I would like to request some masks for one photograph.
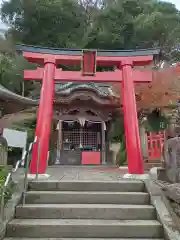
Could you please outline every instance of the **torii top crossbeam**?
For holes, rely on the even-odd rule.
[[[122,62],[128,61],[132,62],[133,66],[143,66],[148,65],[152,63],[154,57],[158,56],[160,50],[156,49],[152,49],[144,50],[145,49],[133,51],[134,50],[124,51],[114,51],[100,50],[96,52],[96,66],[111,66],[119,68]],[[20,51],[24,51],[24,57],[30,62],[38,63],[43,65],[46,60],[49,56],[53,56],[53,58],[57,66],[58,64],[65,65],[81,65],[82,59],[82,50],[64,49],[46,48],[30,46],[21,45],[17,45],[16,48]],[[81,72],[75,71],[61,71],[61,69],[56,69],[55,74],[54,80],[62,82],[76,81],[81,82],[88,82],[92,81],[92,76],[82,76]],[[105,72],[97,72],[93,80],[95,82],[117,82],[122,81],[122,71],[116,70],[117,71]],[[152,79],[152,71],[134,70],[134,82],[138,83],[146,82],[150,82]],[[41,80],[43,75],[43,68],[39,68],[35,71],[29,70],[25,71],[25,80]]]
[[[160,53],[160,49],[141,49],[137,50],[97,50],[97,65],[102,66],[115,66],[119,67],[119,60],[123,61],[123,57],[125,60],[127,57],[132,59],[134,66],[143,66],[149,64],[151,64],[154,57],[158,57]],[[82,54],[82,50],[78,49],[65,49],[51,48],[34,46],[20,45],[16,45],[16,50],[19,51],[24,52],[25,57],[26,57],[26,55],[30,62],[33,62],[43,64],[44,60],[41,54],[54,55],[57,60],[57,64],[71,65],[78,64],[81,62]],[[147,56],[150,56],[149,60],[148,61]],[[31,57],[30,55],[29,53],[31,53]]]
[[[41,64],[44,67],[33,70],[26,70],[24,75],[26,80],[42,80],[42,86],[36,131],[36,136],[38,137],[40,144],[40,164],[38,169],[39,173],[44,173],[47,165],[46,163],[49,146],[49,140],[54,92],[54,81],[67,82],[88,82],[122,82],[122,93],[124,116],[124,122],[126,138],[126,144],[129,173],[140,174],[144,173],[139,133],[135,95],[134,87],[134,83],[141,82],[148,82],[152,81],[152,71],[145,71],[133,69],[134,66],[145,66],[151,64],[155,56],[158,56],[160,52],[159,49],[138,50],[120,51],[112,51],[100,50],[96,51],[92,50],[88,50],[56,49],[21,45],[17,45],[16,49],[23,52],[24,57],[29,61]],[[55,67],[60,64],[63,65],[82,65],[82,71],[64,71]],[[31,173],[36,173],[37,161],[37,145],[35,145],[33,152],[33,156],[31,168]],[[105,72],[96,72],[96,66],[115,66],[119,69],[115,71]]]

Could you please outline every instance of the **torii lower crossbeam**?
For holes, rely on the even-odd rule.
[[[134,84],[137,83],[148,82],[152,81],[152,71],[133,70],[133,66],[149,64],[153,60],[153,56],[149,56],[113,57],[103,57],[101,56],[97,57],[97,64],[106,66],[111,65],[118,66],[119,69],[113,72],[97,72],[92,76],[84,76],[79,72],[63,71],[60,69],[56,69],[57,64],[67,64],[69,59],[69,64],[80,62],[81,56],[57,55],[25,52],[24,55],[29,61],[44,64],[44,68],[38,68],[35,70],[26,70],[24,76],[25,80],[42,80],[42,84],[41,95],[38,114],[36,133],[40,143],[40,158],[38,170],[39,174],[45,173],[47,164],[47,160],[49,145],[50,128],[53,108],[54,86],[55,81],[62,82],[122,82],[122,95],[124,115],[124,121],[126,140],[126,144],[128,163],[128,171],[132,174],[143,174],[144,172],[143,162],[140,141],[135,95]],[[32,174],[36,174],[37,160],[37,144],[33,150],[31,169]]]
[[[54,81],[59,82],[78,82],[85,83],[89,82],[104,83],[115,83],[122,82],[123,77],[122,75],[122,71],[118,69],[118,70],[106,72],[97,72],[95,76],[82,76],[81,72],[71,71],[63,71],[60,69],[56,69],[55,72]],[[144,83],[151,82],[152,80],[152,71],[133,70],[133,79],[134,83]],[[44,70],[43,68],[39,68],[36,70],[25,70],[24,75],[24,79],[27,80],[38,80],[38,81],[43,79]]]

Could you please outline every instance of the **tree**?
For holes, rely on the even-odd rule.
[[[31,108],[15,113],[11,114],[7,114],[0,119],[0,124],[1,128],[6,128],[14,126],[15,126],[17,130],[19,128],[15,125],[18,124],[22,127],[20,128],[26,130],[27,128],[27,122],[34,120],[36,115],[36,108]]]
[[[168,106],[172,107],[176,106],[177,102],[180,98],[180,72],[178,68],[179,67],[171,67],[173,66],[162,69],[158,69],[158,70],[151,69],[153,72],[153,77],[152,82],[148,83],[140,83],[135,85],[135,90],[137,105],[138,110],[145,109],[151,109],[168,107]],[[116,99],[113,100],[113,102],[118,101],[115,103],[119,105],[122,101],[121,96],[121,85],[119,84],[114,84],[113,88],[112,89],[116,94]]]
[[[136,1],[134,0],[123,0],[121,1],[107,1],[106,7],[101,10],[98,17],[98,21],[95,22],[95,27],[94,40],[87,46],[89,47],[98,45],[99,48],[121,49],[138,48],[148,48],[157,46],[163,49],[168,52],[177,45],[180,35],[180,27],[179,23],[180,19],[180,14],[173,4],[160,2],[159,1],[145,0],[147,1],[141,0]]]
[[[6,88],[18,94],[22,95],[22,91],[23,91],[25,96],[28,96],[30,92],[34,90],[35,89],[39,89],[39,84],[37,83],[26,81],[28,82],[24,82],[24,73],[24,69],[31,69],[35,67],[35,65],[29,63],[20,55],[16,53],[15,49],[14,44],[10,36],[7,36],[7,38],[0,37],[0,84]],[[22,89],[22,84],[24,83],[24,89]]]
[[[146,109],[151,108],[151,109],[163,107],[168,106],[172,106],[176,105],[176,103],[180,96],[179,91],[180,93],[180,79],[174,68],[167,68],[169,69],[165,69],[158,71],[154,72],[153,80],[152,83],[147,84],[136,84],[137,104],[138,108]]]
[[[78,2],[71,0],[59,0],[55,1],[51,0],[44,1],[44,0],[30,0],[10,0],[9,2],[5,2],[2,6],[2,20],[7,23],[11,25],[11,30],[16,41],[21,42],[28,44],[38,44],[43,46],[60,47],[78,47],[78,40],[83,36],[84,30],[84,26],[83,26],[85,18],[84,13],[81,9],[81,6],[76,3]]]
[[[115,49],[146,48],[159,46],[167,57],[173,61],[180,59],[179,48],[178,44],[180,39],[180,13],[173,4],[165,2],[160,2],[156,0],[55,0],[30,0],[9,0],[8,2],[4,2],[2,6],[2,20],[10,26],[9,35],[17,42],[54,47],[63,47]],[[137,98],[142,99],[138,102],[139,107],[144,107],[161,105],[165,105],[177,98],[179,89],[179,81],[174,74],[171,76],[171,69],[167,74],[164,72],[157,72],[152,84],[136,85]],[[13,58],[5,55],[2,56],[0,67],[0,78],[3,85],[16,92],[20,93],[20,86],[23,80],[23,69],[30,67],[21,57],[13,53]],[[33,93],[29,81],[26,86],[27,87],[26,94]],[[32,89],[36,86],[32,84]],[[16,83],[14,86],[11,82]]]
[[[151,0],[94,0],[46,0],[11,0],[2,4],[2,20],[11,26],[10,32],[11,32],[16,41],[29,44],[57,47],[101,48],[118,49],[159,46],[167,50],[175,46],[180,36],[180,14],[173,4]]]
[[[157,46],[160,47],[166,51],[170,51],[172,47],[176,46],[179,42],[180,38],[179,26],[180,20],[180,12],[176,9],[174,5],[170,3],[157,2],[152,5],[152,9],[150,11],[144,12],[138,15],[135,20],[135,40],[138,44],[138,46],[151,47]]]

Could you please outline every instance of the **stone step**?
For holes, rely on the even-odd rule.
[[[144,192],[101,192],[103,191],[95,192],[91,191],[89,192],[65,191],[29,191],[26,195],[26,203],[29,204],[33,203],[40,204],[94,204],[135,204],[140,205],[145,204],[149,204],[149,194]]]
[[[38,181],[34,181],[29,183],[29,188],[30,190],[51,191],[106,191],[111,192],[115,191],[115,192],[119,191],[124,192],[141,192],[145,190],[144,182],[136,180],[132,180],[106,181],[74,181],[70,180],[72,181]]]
[[[104,240],[104,238],[50,238],[52,239],[46,238],[4,238],[4,240]],[[142,239],[138,238],[106,238],[106,240],[165,240],[161,238],[162,239],[158,238],[160,239],[154,238],[140,238]]]
[[[69,219],[67,218],[74,219],[97,219],[130,220],[149,220],[156,219],[156,212],[154,207],[149,205],[130,205],[96,204],[31,204],[29,205],[27,204],[23,206],[17,206],[16,211],[15,217],[17,218],[36,219],[34,218],[48,219],[46,218],[53,219]]]
[[[7,237],[14,237],[49,238],[154,238],[163,238],[163,230],[162,225],[158,222],[154,220],[103,220],[87,219],[89,220],[81,219],[70,219],[66,220],[62,219],[15,219],[8,223],[7,228]]]

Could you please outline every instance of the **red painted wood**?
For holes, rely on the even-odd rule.
[[[37,132],[40,142],[40,158],[39,173],[45,173],[46,167],[50,130],[50,124],[52,117],[53,98],[54,90],[54,81],[52,80],[63,82],[71,81],[72,82],[78,81],[79,82],[122,82],[122,91],[124,111],[124,121],[126,137],[126,141],[129,173],[140,174],[144,173],[139,133],[135,95],[134,88],[134,83],[139,82],[148,82],[152,80],[152,72],[145,72],[138,70],[132,70],[132,66],[142,66],[150,64],[153,60],[153,56],[116,57],[101,56],[97,56],[96,64],[99,66],[116,66],[122,69],[112,72],[96,73],[96,76],[82,76],[80,72],[64,72],[61,70],[55,70],[55,65],[59,64],[66,65],[80,65],[82,60],[82,56],[55,55],[25,52],[24,56],[28,61],[38,63],[44,65],[44,72],[39,69],[32,71],[25,71],[25,79],[31,80],[38,79],[43,81],[41,93],[41,97],[38,117]],[[86,160],[90,162],[94,161],[94,164],[100,164],[100,153],[96,153],[96,157],[90,152],[86,153]],[[35,173],[36,171],[37,154],[33,152],[33,156],[31,168],[31,173]],[[32,150],[37,152],[37,146]],[[82,160],[85,164],[86,161]]]
[[[128,168],[128,172],[131,174],[144,174],[143,159],[142,155],[141,146],[139,132],[139,128],[137,114],[136,103],[134,86],[132,68],[132,63],[128,61],[126,61],[123,66],[122,69],[123,74],[122,91],[123,104],[124,118],[125,127],[126,145],[127,152]]]
[[[49,146],[49,139],[51,128],[51,123],[53,111],[54,86],[54,80],[53,82],[55,70],[55,62],[49,62],[48,59],[46,64],[45,62],[44,70],[44,74],[42,86],[41,91],[40,103],[39,105],[37,122],[36,129],[36,135],[38,138],[38,143],[34,145],[33,151],[32,154],[32,159],[30,169],[30,173],[32,174],[36,174],[38,153],[38,145],[39,143],[40,151],[38,169],[38,173],[41,174],[45,173],[47,165]]]
[[[160,159],[162,155],[163,147],[165,139],[165,131],[161,131],[163,132],[151,133],[145,133],[147,134],[148,148],[148,160],[156,160]]]
[[[95,51],[87,50],[83,50],[82,65],[82,75],[85,76],[94,76],[96,72],[96,58],[97,52]]]
[[[121,70],[117,70],[113,72],[96,72],[96,76],[82,76],[81,72],[73,71],[63,71],[60,69],[56,69],[55,74],[55,81],[64,82],[84,82],[82,83],[89,82],[106,82],[110,83],[110,82],[114,83],[121,82],[122,80],[122,72]],[[140,83],[151,82],[153,78],[153,74],[152,71],[151,71],[132,70],[133,76],[133,81],[136,83]],[[43,76],[43,68],[39,68],[36,70],[25,70],[24,73],[24,79],[27,80],[41,80]]]
[[[100,165],[101,163],[101,157],[100,152],[82,152],[81,157],[81,164],[84,165]]]
[[[97,66],[115,66],[119,67],[120,63],[126,61],[127,59],[132,62],[134,66],[143,66],[151,64],[153,60],[153,56],[143,56],[123,57],[115,57],[101,56],[97,56],[96,61]],[[23,55],[29,62],[39,63],[40,64],[44,64],[44,59],[48,57],[53,57],[56,59],[56,63],[58,64],[67,65],[80,65],[82,60],[82,56],[80,55],[75,56],[63,55],[58,55],[44,54],[38,53],[24,52]]]

